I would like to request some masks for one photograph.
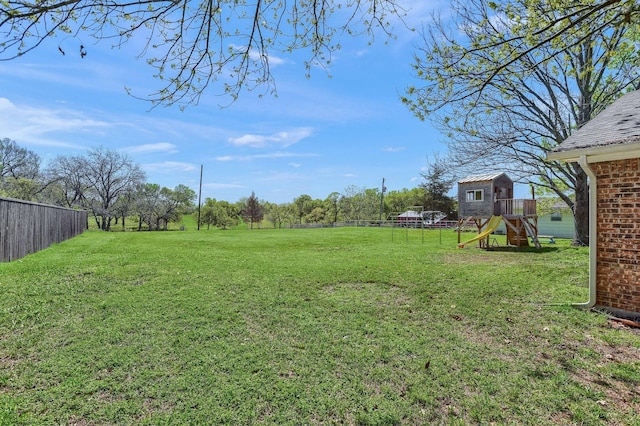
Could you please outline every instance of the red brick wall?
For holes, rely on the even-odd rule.
[[[596,303],[600,305],[640,313],[640,158],[592,164],[597,180],[597,275],[596,279],[597,291]]]

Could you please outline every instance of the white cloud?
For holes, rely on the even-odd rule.
[[[168,161],[157,163],[149,163],[142,165],[145,170],[156,172],[162,172],[166,174],[180,172],[190,172],[194,171],[199,170],[199,166],[189,163],[184,162]]]
[[[297,168],[301,167],[303,165],[300,163],[289,163],[288,165],[292,167]]]
[[[271,55],[268,55],[268,60],[270,67],[272,67],[284,64],[286,61],[283,59],[279,57]],[[257,61],[261,60],[261,57],[259,53],[254,49],[252,49],[249,56],[253,60]]]
[[[0,65],[0,74],[4,77],[10,76],[20,79],[27,79],[38,82],[44,86],[48,85],[65,86],[71,87],[75,90],[86,89],[124,93],[121,80],[116,79],[116,76],[122,76],[131,71],[131,68],[113,66],[104,62],[98,63],[91,61],[68,61],[61,58],[53,64],[27,63],[19,67],[4,66]],[[98,86],[95,81],[101,82]]]
[[[0,98],[0,129],[2,129],[2,137],[13,139],[20,145],[29,145],[59,147],[78,148],[78,146],[71,144],[59,137],[50,136],[56,133],[77,133],[102,134],[111,126],[108,122],[92,119],[77,111],[63,108],[53,109],[39,108],[13,104],[8,98]]]
[[[272,152],[274,153],[261,154],[242,156],[219,156],[214,159],[217,161],[249,161],[257,159],[274,159],[283,158],[312,157],[316,157],[320,156],[319,154],[307,153],[278,152]]]
[[[136,154],[140,153],[141,154],[158,152],[173,153],[177,153],[178,151],[176,145],[170,143],[163,142],[159,143],[151,144],[146,144],[134,146],[126,147],[120,150],[121,152]]]
[[[272,67],[286,63],[287,61],[282,58],[271,55],[266,56],[270,66]],[[251,49],[249,52],[249,58],[254,61],[261,61],[262,59],[261,55],[259,51],[255,49]],[[229,47],[239,53],[245,52],[247,46],[243,46],[232,44]]]
[[[132,154],[159,152],[174,154],[178,153],[178,148],[184,143],[192,144],[194,140],[211,144],[229,137],[230,133],[227,129],[202,124],[202,121],[191,122],[178,119],[168,118],[158,114],[148,114],[142,115],[103,109],[73,108],[66,105],[67,101],[58,101],[53,105],[43,107],[41,103],[18,104],[0,95],[0,137],[13,139],[22,147],[68,148],[74,150],[85,149],[89,146],[103,145]],[[171,139],[174,143],[163,142],[155,143],[159,139]]]
[[[204,185],[203,183],[203,188],[212,189],[229,189],[242,188],[246,188],[246,186],[244,185],[233,183],[205,183]]]
[[[285,158],[306,157],[316,157],[320,154],[306,153],[302,153],[280,152],[273,152],[275,153],[263,154],[258,154],[251,157],[258,159],[267,158]]]
[[[405,147],[387,147],[382,149],[383,152],[399,152],[405,150]]]
[[[232,145],[239,146],[246,146],[254,148],[264,148],[274,146],[285,148],[294,144],[312,135],[313,133],[313,129],[308,127],[301,127],[294,130],[278,132],[271,135],[265,135],[247,134],[234,138],[229,138],[228,140]]]
[[[245,135],[235,138],[229,138],[230,143],[236,146],[247,146],[259,148],[267,146],[267,137],[263,136],[255,135],[247,134],[249,135]]]

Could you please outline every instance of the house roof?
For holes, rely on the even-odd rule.
[[[553,150],[546,155],[549,160],[577,161],[583,155],[590,157],[589,162],[606,161],[628,158],[640,157],[640,89],[628,93],[617,100],[611,105],[588,122]]]
[[[458,183],[467,183],[476,182],[491,181],[505,174],[506,173],[500,172],[499,173],[485,174],[474,175],[466,177],[458,181]]]

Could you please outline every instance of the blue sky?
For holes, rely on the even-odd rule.
[[[242,92],[239,100],[226,108],[220,108],[219,88],[213,86],[197,104],[182,111],[177,106],[150,108],[150,104],[127,95],[124,86],[131,87],[137,94],[144,95],[160,88],[160,82],[152,77],[154,70],[135,58],[139,47],[135,42],[119,50],[110,48],[109,42],[94,43],[83,39],[88,55],[81,59],[74,40],[54,39],[21,58],[0,63],[0,138],[9,138],[40,155],[44,164],[58,155],[82,154],[86,149],[100,146],[125,152],[144,169],[149,182],[172,188],[183,183],[197,191],[201,164],[204,170],[202,196],[234,202],[254,192],[260,199],[278,203],[291,201],[303,193],[322,200],[332,192],[342,192],[350,185],[368,188],[379,187],[383,177],[389,190],[415,187],[421,183],[420,172],[435,153],[443,150],[443,137],[426,122],[419,122],[399,100],[406,86],[415,82],[410,66],[415,46],[420,40],[419,34],[396,25],[397,39],[388,41],[380,34],[371,46],[365,37],[341,37],[342,49],[334,57],[329,75],[321,69],[312,69],[311,79],[305,78],[305,53],[294,54],[274,53],[272,66],[279,97],[265,96],[259,99],[254,92]],[[416,2],[421,8],[410,13],[409,23],[419,29],[421,19],[429,20],[428,2]],[[56,48],[60,43],[69,54],[62,56]]]

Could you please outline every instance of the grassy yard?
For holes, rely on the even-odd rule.
[[[88,233],[15,262],[0,264],[0,424],[63,424],[86,425],[121,424],[358,424],[362,425],[445,424],[529,424],[640,425],[640,333],[620,326],[600,314],[578,310],[566,304],[587,300],[587,249],[571,247],[566,241],[536,249],[482,251],[476,248],[457,249],[454,231],[411,231],[368,228],[339,229],[198,231]]]

